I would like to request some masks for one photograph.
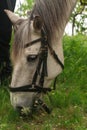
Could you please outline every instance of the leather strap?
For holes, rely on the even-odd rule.
[[[42,93],[40,92],[45,93],[49,92],[53,89],[49,88],[43,88],[39,86],[34,86],[34,88],[32,88],[32,85],[25,85],[27,86],[17,87],[15,88],[9,87],[10,92],[14,93],[17,92],[35,92]]]

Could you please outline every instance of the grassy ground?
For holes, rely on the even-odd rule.
[[[37,113],[31,117],[27,117],[26,120],[19,116],[17,112],[15,112],[10,104],[9,95],[8,89],[4,86],[0,86],[0,130],[87,130],[87,77],[87,36],[78,35],[80,36],[68,37],[66,36],[63,41],[64,43],[65,64],[65,68],[63,72],[59,77],[58,75],[57,86],[57,90],[50,93],[48,99],[48,96],[45,97],[45,100],[49,106],[53,109],[51,114],[49,116],[48,114],[44,112],[40,113]],[[50,104],[49,98],[51,98],[50,99],[51,101],[51,103]]]

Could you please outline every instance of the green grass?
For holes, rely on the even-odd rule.
[[[21,117],[19,115],[16,111],[14,111],[10,103],[9,94],[8,90],[6,86],[0,86],[0,130],[87,130],[87,36],[80,35],[72,37],[65,36],[63,40],[64,46],[65,64],[65,68],[62,74],[59,75],[57,81],[57,87],[56,91],[51,91],[53,92],[49,93],[49,99],[47,95],[45,97],[45,102],[52,108],[52,112],[49,116],[48,114],[44,112],[40,113],[37,113],[31,117],[26,117],[28,118],[24,119]]]

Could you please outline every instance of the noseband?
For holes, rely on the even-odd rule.
[[[9,86],[10,92],[14,93],[17,92],[30,92],[41,93],[45,93],[49,92],[54,89],[55,89],[55,82],[53,88],[50,88],[44,87],[44,78],[48,76],[47,69],[47,63],[48,51],[48,47],[49,49],[51,54],[55,60],[61,67],[63,70],[64,66],[63,64],[58,57],[55,52],[48,43],[47,36],[45,31],[42,27],[41,34],[41,38],[35,40],[28,43],[23,47],[26,48],[35,44],[39,42],[41,42],[41,47],[39,57],[39,59],[36,70],[33,77],[32,83],[28,85],[18,87],[14,88],[10,87]],[[39,77],[40,77],[38,85],[36,85],[36,83],[39,75]]]

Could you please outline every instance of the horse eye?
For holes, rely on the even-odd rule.
[[[38,55],[29,55],[27,58],[28,63],[29,62],[32,62],[36,60]]]

